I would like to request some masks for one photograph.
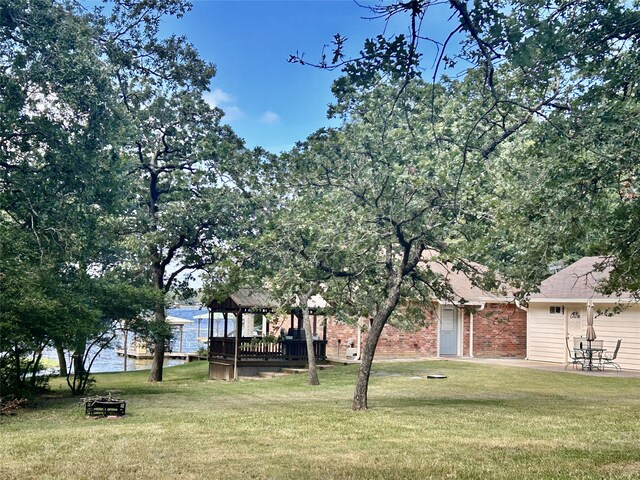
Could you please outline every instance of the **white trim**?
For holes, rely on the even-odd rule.
[[[530,327],[531,323],[530,318],[530,313],[528,309],[526,311],[526,344],[525,359],[528,360],[530,356],[529,351],[530,337],[531,339],[530,332]]]
[[[434,301],[442,306],[454,306],[458,307],[473,306],[480,306],[484,305],[485,302],[480,302],[476,301],[472,302],[463,302],[465,303],[457,302],[453,302],[446,300],[442,300],[438,299]],[[494,303],[502,303],[504,302],[497,301]],[[503,303],[507,303],[509,302],[505,302]]]
[[[565,316],[564,323],[564,329],[565,345],[566,343],[566,339],[568,336],[568,330],[569,312],[569,308],[565,308],[565,305],[561,305],[564,311],[564,318]],[[569,353],[567,348],[564,348],[564,358],[565,364],[569,359],[568,355]]]
[[[529,299],[528,303],[535,303],[539,304],[546,303],[553,303],[568,304],[572,303],[577,304],[586,303],[590,300],[596,303],[609,303],[613,304],[622,303],[634,303],[637,301],[634,299],[622,299],[600,298],[570,298],[535,298]]]
[[[456,307],[456,319],[458,334],[458,347],[457,356],[462,357],[464,356],[463,342],[464,336],[464,309]]]
[[[470,321],[469,342],[469,357],[473,359],[473,353],[474,325],[474,316],[473,311],[470,311]]]
[[[514,297],[477,297],[476,300],[477,304],[494,303],[512,303],[517,302],[516,298]]]
[[[437,346],[436,353],[436,357],[440,357],[440,332],[441,312],[442,308],[438,313],[437,322],[437,329],[436,348]]]

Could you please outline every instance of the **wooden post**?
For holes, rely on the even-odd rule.
[[[207,333],[208,331],[207,340],[207,359],[209,359],[211,355],[211,338],[213,334],[213,324],[215,315],[213,311],[209,311],[209,316],[207,326]]]
[[[313,315],[313,332],[312,332],[314,336],[317,336],[317,315],[315,312]]]
[[[326,341],[327,339],[327,320],[326,315],[324,319],[323,330],[323,340]]]
[[[180,338],[179,349],[179,353],[182,353],[183,351],[183,331],[184,325],[181,325],[179,326],[180,330]]]
[[[237,364],[238,362],[238,352],[239,344],[241,336],[240,334],[242,326],[242,315],[240,311],[236,315],[236,337],[235,341],[234,360],[234,381],[238,380]]]
[[[124,353],[123,351],[124,357],[124,372],[127,372],[127,368],[128,350],[127,344],[128,342],[128,331],[126,321],[124,324]]]
[[[226,312],[223,313],[224,323],[224,337],[226,338],[228,335],[228,313]]]

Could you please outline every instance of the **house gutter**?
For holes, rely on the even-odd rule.
[[[574,303],[578,304],[585,303],[585,304],[590,300],[596,303],[607,304],[632,303],[636,301],[631,298],[598,298],[594,297],[590,298],[577,298],[565,297],[563,298],[532,298],[527,301],[531,304],[560,303]],[[523,306],[522,308],[526,310]]]
[[[355,359],[356,361],[360,361],[361,357],[361,349],[362,329],[361,320],[362,319],[358,318],[357,329],[357,356]]]

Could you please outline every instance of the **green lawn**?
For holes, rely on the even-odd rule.
[[[118,388],[127,400],[128,415],[122,419],[86,419],[80,402],[68,396],[58,381],[53,382],[54,392],[36,408],[10,417],[0,417],[0,479],[136,479],[159,478],[200,479],[242,479],[443,478],[539,479],[544,478],[640,478],[640,378],[606,378],[457,362],[431,361],[426,362],[375,364],[369,392],[369,411],[356,413],[349,409],[358,367],[351,366],[320,372],[321,386],[308,387],[306,375],[233,383],[207,381],[205,362],[165,369],[165,381],[160,384],[146,384],[146,372],[97,375],[96,393]],[[426,373],[448,374],[445,380],[426,380]]]

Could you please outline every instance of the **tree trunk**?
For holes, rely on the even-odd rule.
[[[14,346],[13,354],[14,370],[14,376],[15,386],[16,390],[20,389],[23,384],[21,374],[21,353],[18,347]]]
[[[72,356],[74,375],[79,376],[83,374],[85,370],[84,363],[84,359],[85,349],[84,345],[80,345],[74,352]]]
[[[163,337],[159,340],[155,339],[154,346],[154,350],[151,368],[150,373],[148,379],[149,382],[161,382],[163,379],[163,367],[165,348],[165,341]]]
[[[57,344],[56,346],[55,346],[58,358],[59,366],[60,376],[66,376],[67,372],[67,367],[66,358],[64,350],[62,346]]]
[[[309,385],[318,385],[320,384],[318,376],[315,356],[315,352],[313,346],[313,335],[311,330],[311,326],[308,308],[308,301],[312,293],[308,292],[300,297],[300,301],[302,310],[303,323],[303,327],[305,331],[305,337],[307,350],[309,374]]]
[[[38,347],[35,353],[32,369],[32,373],[30,381],[31,385],[31,388],[35,388],[38,377],[38,372],[43,352],[43,347]]]
[[[155,317],[155,326],[153,335],[154,343],[154,350],[151,368],[148,380],[150,382],[161,382],[163,379],[163,367],[165,348],[165,342],[166,338],[165,331],[167,327],[166,322],[166,316],[164,306],[165,305],[161,304],[156,306]]]
[[[68,371],[66,377],[67,383],[73,395],[77,395],[84,392],[85,380],[88,376],[84,366],[86,344],[79,341],[72,355],[72,359],[73,379],[72,376],[71,371]]]
[[[389,291],[384,305],[376,314],[373,318],[372,325],[362,353],[361,363],[358,375],[352,406],[353,410],[366,410],[368,407],[367,401],[368,385],[371,369],[376,347],[383,328],[386,323],[393,312],[399,300],[400,292],[400,281],[396,281]]]

